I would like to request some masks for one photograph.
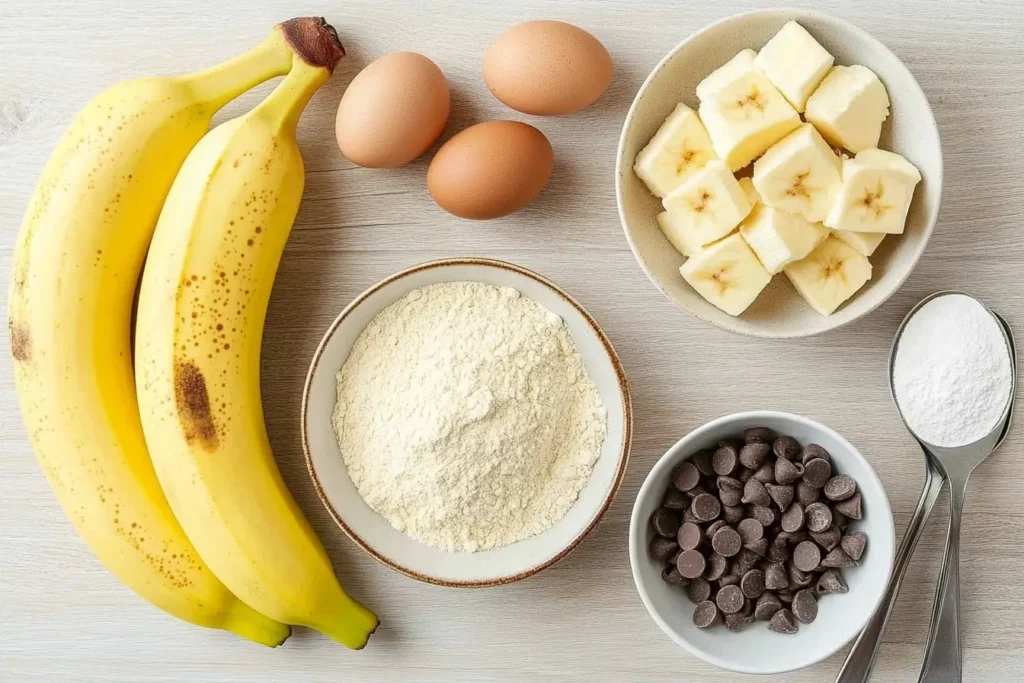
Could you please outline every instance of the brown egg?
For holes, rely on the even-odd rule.
[[[553,150],[547,138],[537,129],[527,124],[513,121],[492,121],[475,125],[458,133],[440,148],[430,164],[427,177],[428,189],[438,205],[454,215],[471,219],[492,219],[509,214],[528,204],[545,186],[553,167]]]
[[[484,80],[493,94],[506,105],[521,112],[538,115],[558,115],[576,112],[597,100],[612,80],[612,62],[607,50],[593,35],[577,27],[559,21],[532,21],[512,27],[494,41],[486,52],[484,63]]]
[[[450,112],[450,91],[443,73],[431,60],[420,54],[409,52],[396,52],[381,57],[369,64],[351,81],[340,102],[336,120],[337,141],[343,154],[355,164],[366,167],[391,167],[408,163],[426,152],[443,132]]]

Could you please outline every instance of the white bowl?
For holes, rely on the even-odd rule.
[[[943,161],[938,129],[928,100],[911,73],[891,51],[864,31],[844,21],[818,12],[798,9],[773,9],[736,15],[710,25],[685,39],[657,65],[640,89],[626,117],[618,149],[616,172],[616,193],[621,222],[636,259],[651,281],[672,301],[696,317],[734,333],[765,338],[807,337],[840,327],[874,310],[895,293],[909,276],[929,242],[938,214],[943,182]],[[789,19],[798,21],[843,65],[861,64],[873,70],[887,87],[892,110],[883,127],[880,147],[902,154],[919,168],[923,179],[917,187],[903,235],[888,235],[871,258],[874,269],[873,279],[829,317],[819,315],[800,297],[785,275],[779,274],[740,318],[731,317],[706,301],[683,280],[678,270],[684,259],[662,235],[655,218],[662,206],[632,171],[635,158],[680,100],[696,109],[695,87],[706,75],[745,48],[760,49]]]
[[[328,329],[314,356],[305,385],[302,408],[302,436],[307,465],[318,494],[337,524],[360,546],[383,564],[417,579],[442,585],[464,587],[501,585],[528,577],[564,557],[592,530],[611,503],[625,473],[631,440],[632,414],[625,374],[612,346],[593,318],[564,291],[538,274],[506,262],[475,258],[434,261],[406,269],[372,286],[349,304]],[[378,313],[412,290],[432,284],[455,281],[472,281],[511,287],[562,317],[607,408],[608,428],[605,444],[587,485],[564,517],[546,532],[505,547],[474,553],[454,553],[427,546],[394,529],[388,522],[365,503],[349,477],[332,426],[332,413],[337,399],[336,378],[358,336]]]
[[[868,462],[848,441],[834,431],[810,419],[786,413],[770,411],[754,411],[726,416],[705,424],[680,440],[656,463],[641,488],[633,508],[629,534],[629,552],[634,580],[642,601],[660,628],[687,651],[719,667],[742,673],[773,674],[804,668],[827,658],[859,634],[880,603],[890,577],[895,551],[895,538],[892,514],[884,488]],[[665,583],[661,577],[662,564],[651,557],[648,548],[654,533],[648,521],[660,504],[675,466],[699,450],[712,446],[724,438],[741,436],[744,428],[763,426],[798,439],[801,444],[818,443],[830,453],[836,471],[853,477],[863,498],[864,518],[853,525],[868,535],[868,545],[859,566],[843,571],[850,593],[822,597],[816,621],[808,625],[801,624],[797,635],[783,635],[768,630],[766,622],[755,622],[736,634],[721,626],[704,630],[696,628],[692,620],[693,606],[681,588]]]

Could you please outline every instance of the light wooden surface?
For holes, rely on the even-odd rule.
[[[852,20],[890,46],[916,74],[936,111],[947,159],[945,197],[937,234],[909,283],[878,312],[840,332],[804,341],[769,342],[737,338],[689,318],[661,296],[639,270],[621,233],[614,202],[613,159],[621,121],[638,86],[662,55],[689,33],[726,14],[763,5],[759,2],[704,3],[680,0],[524,2],[186,0],[179,2],[84,0],[41,3],[9,0],[0,27],[0,270],[7,281],[13,243],[29,194],[52,147],[81,104],[107,84],[144,73],[182,72],[217,62],[257,42],[274,22],[299,14],[323,14],[339,29],[350,56],[305,113],[299,133],[308,171],[306,196],[275,286],[264,344],[264,400],[273,444],[285,477],[324,541],[348,589],[379,612],[384,625],[364,652],[348,652],[313,633],[300,632],[276,652],[260,649],[227,635],[183,625],[137,599],[96,561],[66,522],[29,449],[16,407],[9,361],[0,362],[0,675],[3,681],[487,681],[725,681],[739,677],[707,666],[670,643],[647,615],[632,585],[625,542],[631,503],[648,469],[674,440],[711,418],[741,409],[770,408],[803,413],[839,430],[864,451],[889,491],[900,536],[920,492],[922,460],[888,398],[886,359],[891,336],[904,313],[924,295],[941,288],[963,288],[985,299],[1024,333],[1020,199],[1024,169],[1018,130],[1024,114],[1020,0],[978,2],[881,0],[801,2]],[[636,419],[632,462],[619,498],[593,536],[565,560],[531,580],[494,590],[460,591],[421,585],[370,560],[335,527],[314,495],[301,457],[298,404],[308,360],[330,319],[362,289],[398,269],[430,259],[463,255],[505,258],[549,276],[573,293],[604,324],[630,376]],[[426,160],[392,171],[359,170],[340,156],[333,139],[334,108],[349,79],[372,58],[393,50],[420,50],[441,65],[454,89],[450,133],[485,118],[523,118],[494,101],[481,81],[481,58],[489,41],[514,22],[543,17],[575,22],[601,38],[616,62],[614,85],[596,105],[574,117],[529,120],[549,135],[557,152],[556,174],[535,204],[511,218],[484,224],[453,219],[434,206],[425,189]],[[1024,517],[1020,505],[1024,469],[1020,420],[1000,453],[974,474],[963,526],[964,680],[1006,682],[1024,679]],[[938,511],[918,551],[888,632],[874,681],[916,681],[947,517]],[[809,670],[766,680],[808,683],[832,680],[844,656],[838,655]],[[268,90],[265,86],[227,109],[234,116]]]

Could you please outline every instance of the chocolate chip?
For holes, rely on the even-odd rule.
[[[712,465],[714,472],[720,475],[729,475],[735,470],[738,460],[738,449],[733,443],[723,443],[715,451],[712,457]]]
[[[829,569],[821,575],[816,586],[816,591],[819,595],[832,594],[843,594],[848,593],[849,589],[840,571],[836,569]]]
[[[726,574],[728,567],[728,560],[723,556],[714,552],[707,561],[707,565],[703,575],[709,581],[716,581]]]
[[[777,595],[780,601],[784,604],[789,604],[793,601],[793,596],[792,592],[788,591],[779,591]]]
[[[737,530],[742,540],[744,545],[752,543],[763,538],[764,532],[763,526],[755,518],[748,518],[739,522],[737,526]]]
[[[857,493],[851,497],[836,504],[834,510],[840,513],[851,519],[858,520],[862,519],[863,515],[861,494]]]
[[[711,585],[706,579],[699,577],[692,580],[687,588],[687,597],[695,604],[709,599],[711,594]]]
[[[745,467],[755,470],[762,466],[765,462],[767,457],[771,454],[771,447],[767,443],[759,442],[755,442],[744,445],[739,453],[739,461]]]
[[[797,620],[805,624],[809,624],[813,622],[817,616],[818,610],[817,600],[810,590],[801,590],[796,593],[792,602],[792,611]]]
[[[718,476],[716,480],[716,487],[719,492],[727,490],[733,490],[742,492],[744,488],[744,483],[731,476]]]
[[[700,481],[700,473],[693,462],[687,461],[678,465],[674,470],[672,476],[672,486],[680,492],[689,491],[698,485]]]
[[[821,563],[823,566],[833,568],[844,568],[854,566],[857,564],[841,547],[831,550]]]
[[[754,600],[750,599],[745,599],[743,607],[740,613],[744,616],[750,618],[750,621],[753,621],[754,608],[755,606]]]
[[[821,562],[821,550],[813,541],[804,541],[797,545],[793,553],[793,563],[796,568],[803,572],[810,572],[817,568]]]
[[[662,503],[662,507],[675,511],[681,512],[687,508],[690,504],[689,498],[673,486],[666,490]]]
[[[822,459],[831,464],[831,456],[824,448],[817,444],[809,444],[804,447],[801,453],[801,462],[806,466],[810,460],[817,459]]]
[[[733,488],[731,484],[727,484],[726,486],[719,489],[719,498],[723,505],[735,507],[741,505],[743,492],[743,484],[737,480],[730,477],[725,477],[737,485],[737,488]]]
[[[810,504],[805,510],[805,516],[807,528],[810,532],[822,532],[827,530],[832,524],[832,511],[827,505],[819,502]]]
[[[766,463],[758,468],[753,474],[753,478],[756,479],[764,484],[773,483],[775,482],[774,473],[774,464]]]
[[[813,488],[806,484],[803,479],[795,484],[796,500],[806,507],[811,504],[819,501],[821,496],[821,490],[818,488]]]
[[[788,460],[779,458],[775,464],[775,479],[780,484],[792,484],[800,478],[800,471],[797,464]]]
[[[781,521],[782,530],[789,532],[796,532],[803,528],[805,519],[803,506],[798,503],[794,503],[782,514]]]
[[[792,436],[779,436],[772,444],[773,451],[779,459],[791,460],[795,458],[800,454],[801,450],[800,444]]]
[[[684,550],[678,547],[675,552],[666,560],[667,564],[671,566],[675,566],[677,564],[679,556]]]
[[[744,574],[740,582],[740,586],[743,593],[747,598],[755,599],[762,595],[766,588],[765,581],[765,573],[758,569],[751,569]]]
[[[692,463],[696,466],[700,474],[707,476],[715,475],[711,462],[712,455],[713,451],[706,449],[697,452],[691,459]]]
[[[753,552],[759,556],[764,557],[767,551],[769,544],[767,538],[762,538],[749,544],[745,544],[744,549]]]
[[[777,516],[774,510],[770,507],[759,505],[755,505],[750,507],[748,511],[750,516],[751,517],[761,523],[762,527],[769,527],[776,522]]]
[[[867,537],[865,533],[858,531],[845,535],[842,539],[841,544],[842,548],[850,558],[856,562],[859,562],[867,545]],[[742,522],[740,528],[740,533],[742,537]]]
[[[765,427],[752,427],[744,430],[744,439],[747,444],[759,443],[766,444],[771,444],[775,438],[775,434],[772,430]]]
[[[745,483],[752,478],[755,471],[751,469],[744,467],[740,467],[737,471],[736,476],[741,482]]]
[[[777,536],[771,543],[767,553],[767,558],[774,562],[782,562],[789,558],[789,547],[785,540]]]
[[[789,485],[770,484],[766,484],[765,487],[770,496],[780,511],[783,512],[789,508],[794,498],[794,487]],[[788,462],[781,459],[779,462]]]
[[[833,516],[833,524],[842,531],[845,532],[849,522],[849,518],[841,512],[836,509],[834,504],[832,508]]]
[[[819,489],[825,486],[831,476],[831,466],[829,462],[821,458],[815,458],[804,464],[803,482],[812,488]]]
[[[724,621],[726,626],[730,631],[737,632],[741,631],[744,626],[753,622],[753,617],[744,615],[740,613],[734,614],[726,614],[724,617]]]
[[[808,535],[803,529],[795,532],[781,531],[777,534],[777,537],[786,541],[789,545],[794,546],[808,539]]]
[[[718,581],[719,588],[731,585],[740,585],[741,577],[731,573],[721,577]]]
[[[738,524],[745,516],[744,508],[740,505],[723,505],[722,514],[722,519],[729,524]]]
[[[716,532],[712,540],[712,546],[716,553],[725,557],[732,557],[739,553],[742,547],[743,541],[739,533],[735,530],[729,527],[723,527]]]
[[[682,524],[677,534],[677,541],[680,547],[684,550],[693,550],[700,547],[702,540],[703,532],[697,524],[687,522]]]
[[[757,600],[754,612],[755,619],[762,621],[767,621],[777,612],[782,608],[782,604],[774,593],[766,590]]]
[[[684,577],[690,579],[694,579],[701,576],[704,572],[706,567],[706,562],[704,557],[698,550],[687,550],[680,554],[677,565],[680,574]]]
[[[823,532],[811,532],[810,535],[825,551],[830,551],[840,544],[841,533],[839,529],[833,525]]]
[[[813,575],[802,571],[794,565],[791,562],[787,569],[790,585],[790,589],[801,588],[805,588],[813,582]]]
[[[702,629],[709,628],[717,624],[721,620],[722,616],[718,608],[715,603],[709,600],[705,600],[696,606],[693,615],[693,622],[697,627]]]
[[[668,565],[662,570],[662,578],[666,583],[674,585],[683,585],[688,580],[680,575],[676,566]]]
[[[832,477],[825,485],[824,490],[825,496],[832,501],[843,501],[853,496],[856,491],[856,483],[854,479],[848,475],[840,474]]]
[[[765,588],[773,591],[778,590],[783,590],[787,588],[789,584],[788,574],[783,563],[781,561],[771,563],[767,568],[765,572]]]
[[[737,571],[736,573],[741,575],[758,563],[762,556],[753,550],[744,547],[737,556],[736,559],[736,563],[744,568],[742,572]]]
[[[798,632],[798,627],[792,613],[789,609],[780,609],[770,619],[768,628],[773,631],[784,634],[794,634]]]
[[[738,613],[742,609],[744,602],[744,596],[740,588],[735,585],[729,585],[720,589],[716,596],[716,604],[723,613],[728,614]]]
[[[678,549],[678,545],[674,539],[668,539],[657,535],[651,542],[650,548],[651,554],[654,558],[660,561],[665,561]]]
[[[771,505],[772,500],[768,492],[763,483],[753,477],[744,484],[742,502],[746,504],[765,506]]]
[[[664,508],[660,508],[654,512],[651,518],[652,526],[656,533],[667,538],[674,538],[679,530],[680,522],[676,514],[671,510]]]
[[[725,520],[717,520],[709,525],[705,531],[705,536],[709,543],[713,538],[715,533],[720,529],[728,525]]]
[[[709,493],[702,493],[694,498],[691,504],[691,510],[694,516],[701,522],[708,522],[717,518],[721,511],[721,506],[719,500]]]

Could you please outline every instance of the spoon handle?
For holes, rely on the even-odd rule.
[[[960,622],[959,548],[962,510],[966,491],[966,481],[950,481],[950,517],[944,561],[940,572],[930,629],[919,683],[962,683],[962,656]]]
[[[893,573],[881,603],[852,648],[837,678],[835,683],[865,683],[869,680],[875,659],[879,650],[883,634],[895,603],[905,572],[943,485],[945,478],[929,460],[926,464],[925,482],[920,499],[906,531],[896,557]]]

